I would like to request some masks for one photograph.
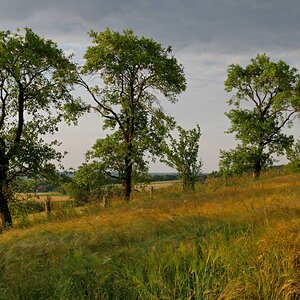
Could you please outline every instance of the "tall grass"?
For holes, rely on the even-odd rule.
[[[243,178],[232,183],[210,182],[197,187],[197,192],[183,195],[177,187],[169,187],[155,192],[153,199],[145,194],[139,193],[131,204],[112,204],[112,208],[104,209],[97,205],[84,208],[64,208],[69,214],[64,214],[62,209],[47,220],[36,222],[33,218],[29,227],[24,229],[14,229],[1,235],[0,250],[0,299],[272,299],[300,299],[300,176],[286,175],[279,177],[270,177],[254,182],[247,178]]]

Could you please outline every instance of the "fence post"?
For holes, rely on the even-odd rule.
[[[45,211],[47,216],[50,216],[51,214],[51,197],[49,196],[47,196],[45,203]]]
[[[106,208],[108,206],[106,193],[104,193],[103,198],[102,204],[103,208]]]
[[[153,199],[154,193],[154,188],[152,185],[150,191],[151,195],[151,199]]]

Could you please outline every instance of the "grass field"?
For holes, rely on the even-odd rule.
[[[300,175],[289,175],[279,176],[265,175],[261,180],[253,181],[246,177],[228,182],[212,180],[197,186],[197,191],[193,193],[183,194],[177,184],[155,190],[154,196],[150,198],[149,191],[135,193],[132,203],[112,202],[111,207],[105,209],[96,204],[79,208],[67,207],[53,212],[53,216],[49,218],[31,216],[27,228],[15,228],[0,235],[0,299],[271,299],[300,299]]]
[[[40,193],[24,194],[19,194],[18,197],[20,200],[24,200],[25,201],[29,199],[40,202],[45,202],[50,196],[51,201],[58,202],[64,201],[68,201],[73,200],[72,197],[58,193],[52,192],[42,192],[44,193]]]

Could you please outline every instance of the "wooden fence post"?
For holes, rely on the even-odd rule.
[[[102,204],[103,208],[106,208],[108,205],[107,201],[107,197],[106,193],[104,193],[103,198]]]
[[[152,185],[150,191],[151,195],[151,199],[153,199],[154,193],[154,188]]]
[[[45,203],[45,211],[47,216],[50,216],[51,214],[51,197],[49,196],[47,196]]]

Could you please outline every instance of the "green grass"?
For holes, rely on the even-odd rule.
[[[230,183],[213,181],[197,187],[196,193],[182,194],[177,186],[167,187],[155,192],[153,200],[147,193],[137,193],[131,204],[113,203],[110,208],[104,209],[99,205],[89,206],[82,208],[68,207],[55,210],[52,217],[41,219],[31,218],[27,228],[23,229],[13,229],[2,234],[0,238],[0,299],[269,299],[300,299],[300,175],[286,175],[278,177],[267,177],[254,182],[248,178],[242,178]]]

